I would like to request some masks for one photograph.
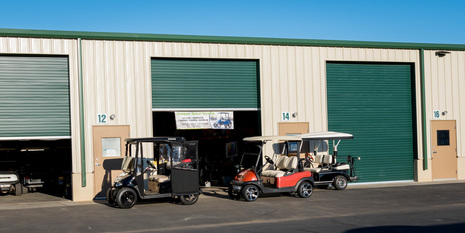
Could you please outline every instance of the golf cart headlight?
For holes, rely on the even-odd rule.
[[[122,186],[122,182],[118,182],[120,181],[114,183],[114,187],[121,187]]]

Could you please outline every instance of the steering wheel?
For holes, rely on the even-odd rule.
[[[274,162],[273,161],[269,156],[265,155],[265,160],[269,163],[273,165],[274,165]]]
[[[315,160],[315,159],[314,155],[310,154],[311,153],[306,153],[305,155],[305,159],[309,162],[314,162]]]

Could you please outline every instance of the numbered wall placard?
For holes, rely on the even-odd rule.
[[[281,115],[281,120],[284,121],[290,121],[290,112],[282,112]]]
[[[103,124],[107,123],[108,119],[108,117],[106,113],[101,113],[97,115],[97,121],[99,124]]]

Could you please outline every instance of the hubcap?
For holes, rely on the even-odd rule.
[[[256,188],[252,187],[250,187],[249,189],[248,187],[246,194],[248,199],[250,200],[254,200],[258,198],[258,190]]]
[[[185,196],[187,197],[185,198],[187,201],[191,201],[195,200],[195,198],[196,196],[192,194],[192,195]]]
[[[128,205],[132,204],[134,200],[134,196],[129,192],[125,192],[124,196],[123,194],[124,203],[127,205]]]
[[[345,187],[347,183],[346,183],[344,179],[339,179],[338,182],[339,187],[341,187],[341,188]]]
[[[307,184],[303,184],[305,185],[302,185],[302,192],[303,196],[308,197],[311,195],[312,191],[311,185]]]

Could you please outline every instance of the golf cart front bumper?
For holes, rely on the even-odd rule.
[[[230,182],[231,187],[233,192],[238,193],[240,193],[241,189],[245,186],[244,182],[238,181],[237,181],[234,180]]]

